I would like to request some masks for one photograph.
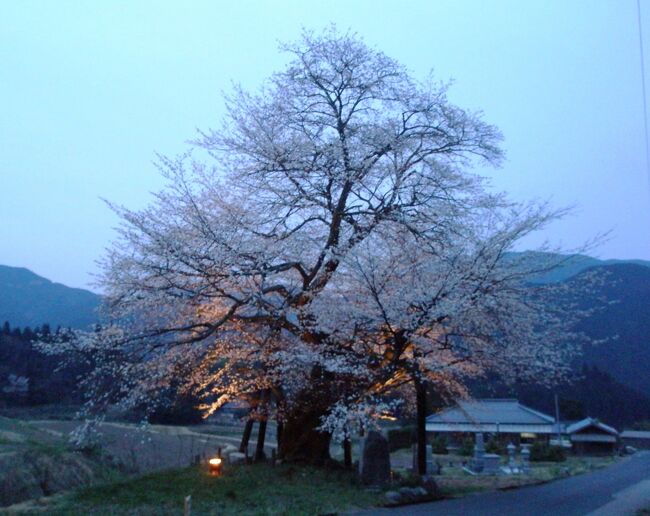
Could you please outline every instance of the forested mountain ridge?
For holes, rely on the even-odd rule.
[[[574,382],[550,389],[531,385],[519,385],[507,393],[498,382],[476,394],[482,396],[515,396],[537,408],[548,411],[556,392],[574,416],[582,410],[588,415],[601,418],[615,425],[629,425],[637,419],[650,419],[650,299],[650,269],[645,262],[626,262],[607,264],[588,257],[568,258],[564,271],[554,271],[555,275],[542,282],[565,281],[574,292],[580,292],[579,302],[585,309],[596,308],[595,312],[581,322],[579,328],[595,343],[585,346],[583,354],[576,360]],[[30,344],[34,334],[29,330],[17,330],[28,326],[39,331],[46,322],[54,330],[57,326],[88,327],[98,321],[96,310],[102,298],[91,292],[50,282],[26,269],[0,266],[0,322],[9,321],[11,329],[3,328],[0,337],[0,391],[9,387],[9,374],[30,379],[29,392],[20,399],[24,403],[46,401],[46,392],[57,392],[57,396],[71,396],[66,383],[57,378],[55,388],[40,377],[50,368],[52,359],[41,356]],[[604,280],[586,288],[590,272],[604,274]],[[5,401],[12,397],[5,393]]]
[[[47,324],[34,328],[12,328],[6,321],[0,328],[0,409],[4,406],[31,406],[54,403],[77,403],[81,401],[81,394],[76,389],[78,375],[90,366],[82,360],[66,367],[61,357],[43,354],[33,342],[39,338],[48,339],[54,337],[65,338],[64,334],[51,330]]]
[[[524,403],[550,414],[554,414],[554,396],[559,395],[561,415],[565,419],[579,419],[586,416],[597,417],[619,428],[629,426],[636,422],[650,419],[650,312],[650,268],[642,262],[603,264],[584,269],[565,280],[571,291],[578,294],[577,301],[581,308],[594,311],[579,323],[577,329],[587,336],[589,342],[583,346],[583,352],[575,359],[573,379],[566,383],[550,387],[539,385],[519,383],[509,387],[497,379],[478,383],[474,393],[477,397],[516,397]],[[600,275],[602,281],[593,281],[593,273]]]
[[[600,259],[581,254],[569,255],[535,252],[526,252],[522,253],[512,253],[516,256],[525,255],[527,259],[533,262],[537,261],[542,266],[552,263],[558,264],[557,266],[545,273],[541,273],[532,279],[532,283],[554,283],[568,280],[591,268],[598,267],[625,265],[632,265],[644,267],[650,270],[650,261],[635,259],[628,260],[614,259]]]
[[[617,381],[609,374],[594,366],[584,366],[576,371],[571,381],[558,385],[548,386],[517,382],[513,385],[507,385],[496,379],[492,379],[487,382],[478,382],[471,391],[476,398],[515,398],[524,404],[550,415],[555,415],[555,396],[558,395],[560,416],[561,420],[578,420],[588,417],[595,417],[619,429],[628,428],[641,421],[650,421],[650,397]]]
[[[99,321],[97,311],[101,301],[101,296],[87,290],[68,287],[62,284],[55,283],[34,273],[26,268],[12,267],[0,265],[0,322],[9,321],[13,327],[38,327],[46,323],[53,327],[60,326],[86,329]]]
[[[594,344],[584,347],[584,353],[579,363],[596,366],[602,371],[609,373],[617,381],[650,397],[650,268],[632,263],[622,263],[597,267],[596,271],[606,274],[604,282],[583,296],[582,303],[585,308],[597,307],[596,311],[580,323],[578,329],[585,333]],[[581,274],[569,280],[569,284],[578,286],[583,278]]]
[[[87,290],[68,287],[62,284],[53,282],[36,274],[25,268],[0,265],[0,322],[9,321],[13,327],[37,327],[43,324],[48,324],[53,327],[60,326],[78,328],[86,328],[98,321],[97,309],[101,302],[101,296]],[[533,279],[534,283],[549,283],[570,280],[589,268],[628,265],[638,266],[650,273],[650,261],[638,260],[601,260],[583,255],[575,255],[566,258],[559,256],[560,266]],[[531,260],[548,261],[548,256],[541,253],[528,253]]]

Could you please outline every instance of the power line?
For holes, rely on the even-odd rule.
[[[643,40],[640,0],[637,0],[637,14],[638,22],[639,42],[641,73],[642,96],[643,100],[643,112],[645,135],[646,163],[646,169],[648,177],[648,188],[650,194],[650,147],[648,129],[647,97],[646,93],[645,76],[645,72]]]

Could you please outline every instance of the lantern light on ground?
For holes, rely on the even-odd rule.
[[[222,460],[220,457],[217,457],[209,459],[208,463],[209,467],[209,471],[212,476],[220,476],[222,471]]]

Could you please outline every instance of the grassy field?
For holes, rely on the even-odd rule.
[[[65,443],[66,434],[76,423],[69,421],[18,421],[0,417],[0,503],[5,492],[4,505],[32,499],[11,507],[11,513],[26,514],[36,512],[51,514],[128,514],[138,515],[181,514],[185,497],[192,495],[193,514],[326,514],[379,505],[385,501],[383,492],[369,491],[356,483],[351,473],[285,465],[231,466],[221,478],[209,477],[203,467],[190,466],[197,455],[212,455],[223,443],[238,443],[237,428],[214,425],[208,428],[185,427],[153,426],[143,433],[133,425],[109,422],[102,426],[103,450],[98,457],[85,457],[68,449]],[[616,458],[588,458],[570,457],[563,463],[532,463],[530,475],[471,476],[462,470],[462,462],[468,458],[452,455],[442,455],[433,457],[442,464],[442,473],[435,478],[444,496],[455,497],[478,491],[513,488],[586,472],[610,464]],[[391,465],[407,482],[412,450],[399,450],[391,454]],[[16,485],[24,490],[16,500]],[[340,452],[340,447],[333,447],[332,452]]]
[[[328,514],[371,506],[381,501],[381,494],[368,491],[355,485],[350,473],[339,471],[328,471],[312,468],[283,465],[273,466],[262,464],[247,466],[233,466],[227,469],[222,477],[210,477],[204,467],[194,467],[161,472],[45,499],[16,507],[13,511],[25,514],[40,512],[55,515],[83,514],[104,515],[128,514],[133,515],[175,515],[182,514],[185,496],[192,495],[192,514],[202,515],[273,514],[300,515]]]
[[[355,484],[350,473],[284,465],[272,466],[262,464],[243,467],[231,466],[221,478],[210,477],[202,467],[177,467],[190,463],[195,454],[204,451],[214,453],[224,436],[197,435],[193,430],[182,427],[152,427],[144,440],[132,425],[107,424],[102,428],[106,449],[114,456],[137,454],[136,461],[153,470],[172,467],[164,471],[152,471],[142,476],[128,476],[105,463],[100,457],[86,458],[69,450],[66,444],[66,434],[76,423],[67,421],[23,421],[0,417],[0,491],[7,490],[5,503],[15,503],[9,509],[0,509],[0,514],[130,514],[137,515],[182,514],[185,496],[192,495],[192,514],[321,514],[374,505],[383,494],[372,493]],[[20,496],[16,497],[16,481],[20,481]]]
[[[104,484],[34,501],[14,507],[11,514],[45,513],[55,515],[91,514],[96,515],[172,515],[182,514],[185,496],[192,495],[192,514],[201,515],[277,514],[296,515],[332,514],[380,505],[384,502],[383,493],[365,489],[356,483],[351,473],[342,471],[332,471],[300,466],[257,464],[249,466],[230,466],[221,477],[210,477],[204,467],[194,467],[171,470]],[[435,478],[445,496],[455,497],[478,491],[508,488],[551,480],[558,477],[582,473],[611,463],[613,459],[589,459],[571,458],[563,464],[545,463],[536,464],[530,476],[499,476],[473,477],[451,467]]]

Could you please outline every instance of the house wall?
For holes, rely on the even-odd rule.
[[[517,446],[523,443],[528,444],[536,442],[542,442],[548,444],[550,435],[546,434],[531,434],[527,433],[522,437],[522,433],[492,432],[483,432],[484,436],[484,440],[486,444],[490,441],[495,440],[505,448],[510,442]],[[461,446],[465,440],[470,439],[474,442],[476,432],[427,432],[429,442],[439,436],[444,436],[450,446]]]
[[[456,424],[448,423],[427,423],[426,428],[427,432],[465,432],[476,433],[480,432],[487,433],[494,433],[505,434],[509,433],[516,434],[526,433],[541,434],[554,434],[554,424],[524,425],[526,424],[478,424],[460,423]]]
[[[618,436],[596,425],[593,424],[571,434],[570,437],[573,453],[580,455],[609,455],[615,453],[618,447]]]
[[[615,453],[617,448],[617,442],[593,442],[579,441],[573,443],[572,451],[577,455],[610,455]]]

